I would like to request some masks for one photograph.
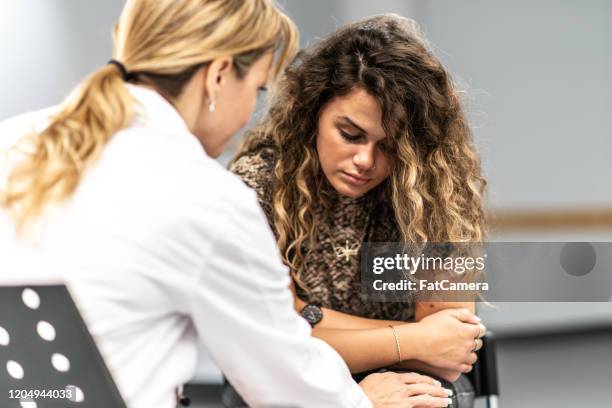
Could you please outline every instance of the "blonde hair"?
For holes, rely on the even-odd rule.
[[[243,77],[250,65],[265,53],[278,51],[272,74],[274,78],[294,56],[297,50],[298,34],[293,22],[278,9],[272,0],[129,0],[124,7],[113,34],[114,45],[113,59],[121,62],[135,82],[151,85],[167,98],[177,97],[196,70],[218,57],[233,56],[234,66],[238,77]],[[5,192],[0,192],[0,203],[13,217],[18,232],[42,213],[49,203],[64,200],[74,192],[86,169],[95,161],[113,134],[130,124],[134,113],[134,102],[117,66],[109,64],[95,71],[70,94],[63,104],[59,113],[53,116],[45,129],[21,139],[30,147],[22,153],[26,156],[11,170]]]

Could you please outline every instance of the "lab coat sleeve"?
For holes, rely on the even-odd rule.
[[[311,336],[311,326],[294,311],[292,294],[288,288],[290,280],[288,271],[282,263],[272,234],[253,192],[242,185],[239,194],[215,216],[216,237],[206,251],[204,264],[193,285],[192,314],[200,337],[222,371],[250,406],[351,407],[371,407],[371,403],[362,390],[353,380],[345,363],[329,345]]]

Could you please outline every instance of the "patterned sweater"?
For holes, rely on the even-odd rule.
[[[410,303],[375,302],[365,301],[360,289],[361,280],[358,254],[346,256],[346,248],[355,248],[362,242],[381,242],[397,240],[399,236],[391,210],[374,210],[368,195],[359,199],[353,199],[334,193],[331,197],[331,210],[325,210],[322,205],[313,207],[316,230],[315,247],[306,254],[305,268],[300,277],[308,291],[297,288],[299,297],[305,301],[338,311],[368,318],[399,320],[409,320],[413,318],[414,305]],[[230,165],[230,170],[242,178],[247,185],[256,191],[260,204],[264,211],[273,230],[273,200],[274,186],[273,171],[276,160],[273,148],[264,147],[253,153],[244,155]]]

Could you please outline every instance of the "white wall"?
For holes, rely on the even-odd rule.
[[[28,111],[52,105],[61,101],[78,81],[92,70],[106,63],[111,57],[112,49],[111,30],[123,4],[123,0],[105,0],[101,2],[70,0],[21,0],[3,2],[0,6],[0,53],[2,60],[0,67],[0,120]]]

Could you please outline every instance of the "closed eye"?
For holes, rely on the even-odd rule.
[[[339,131],[342,137],[349,142],[354,143],[358,142],[362,137],[361,135],[353,135],[344,131],[340,129],[339,130]]]

